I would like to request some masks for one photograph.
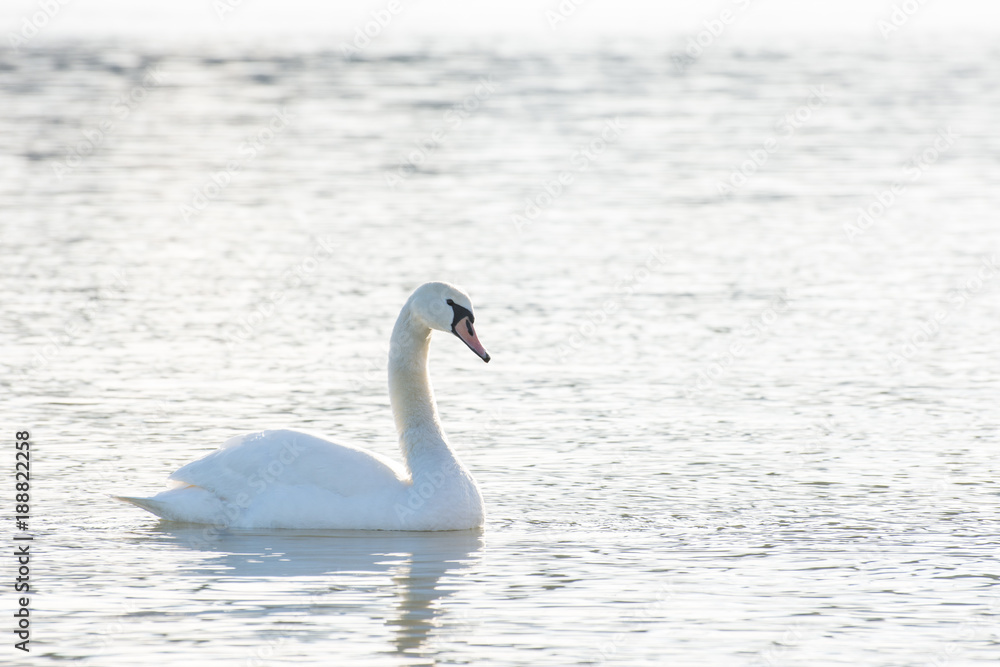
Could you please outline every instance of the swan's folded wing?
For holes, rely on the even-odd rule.
[[[280,486],[312,486],[347,497],[380,490],[399,483],[406,475],[405,471],[392,461],[367,450],[336,444],[310,434],[289,430],[275,430],[254,433],[230,439],[218,450],[177,470],[169,479],[203,488],[226,500],[242,503],[248,499]]]

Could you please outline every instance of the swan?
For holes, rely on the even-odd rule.
[[[475,480],[450,447],[439,419],[426,367],[432,330],[450,331],[487,363],[491,359],[472,326],[475,320],[469,296],[455,285],[432,281],[417,288],[403,306],[391,334],[388,363],[390,402],[405,465],[360,447],[335,443],[298,430],[269,430],[230,438],[217,450],[176,470],[170,477],[175,487],[150,497],[113,496],[167,520],[237,528],[352,529],[432,531],[480,528],[484,519],[484,502]]]

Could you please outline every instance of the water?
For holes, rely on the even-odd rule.
[[[911,51],[860,46],[717,48],[680,67],[664,45],[606,44],[560,54],[520,48],[416,46],[344,60],[337,51],[77,44],[0,54],[1,360],[6,438],[27,427],[33,434],[33,664],[133,665],[137,663],[480,665],[652,664],[992,665],[998,655],[997,372],[996,176],[1000,61],[995,48],[951,44]],[[106,494],[157,491],[171,471],[241,432],[289,424],[396,456],[384,378],[386,342],[398,308],[415,285],[432,278],[462,283],[477,304],[477,331],[495,359],[487,366],[451,337],[434,338],[431,369],[444,424],[487,499],[488,521],[482,533],[420,534],[220,531],[164,524]]]

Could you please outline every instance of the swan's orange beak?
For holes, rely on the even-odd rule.
[[[468,347],[487,363],[490,361],[490,356],[478,338],[469,317],[464,317],[453,325],[452,330]]]

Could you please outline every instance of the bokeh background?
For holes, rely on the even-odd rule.
[[[0,10],[0,380],[5,438],[27,428],[33,434],[33,642],[30,656],[2,649],[16,664],[358,664],[987,665],[998,653],[998,223],[1000,7],[988,2],[659,2],[501,3],[125,2],[6,2]],[[434,339],[431,370],[445,428],[487,497],[488,520],[483,532],[441,535],[219,530],[165,524],[107,494],[157,491],[174,469],[239,433],[276,426],[296,426],[397,457],[385,383],[386,342],[398,309],[415,286],[437,278],[463,284],[475,300],[479,335],[494,357],[487,367],[450,336]]]

